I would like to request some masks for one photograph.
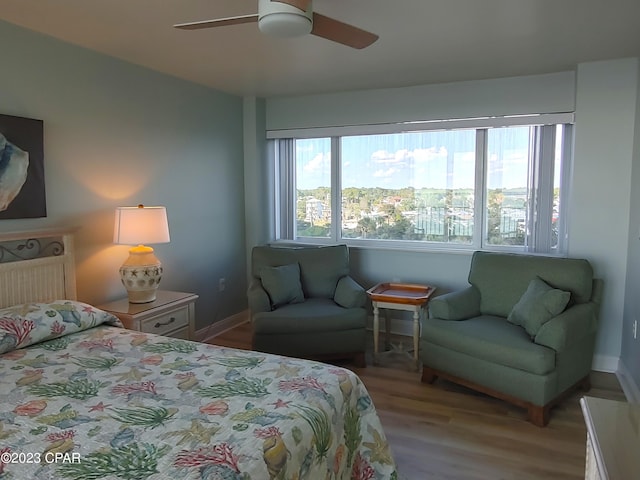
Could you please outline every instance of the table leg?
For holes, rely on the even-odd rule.
[[[386,309],[385,312],[385,351],[387,351],[391,350],[391,324],[390,317],[388,309]]]
[[[373,325],[374,347],[373,356],[374,364],[377,364],[377,360],[379,345],[379,310],[376,302],[373,302]]]
[[[414,310],[413,321],[414,321],[413,330],[413,345],[414,349],[413,353],[413,357],[415,364],[417,370],[419,367],[419,347],[420,325],[420,309],[419,307]]]

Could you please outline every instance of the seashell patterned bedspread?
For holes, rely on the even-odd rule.
[[[118,327],[102,325],[0,355],[0,480],[11,479],[153,479],[254,480],[397,479],[394,461],[372,401],[360,379],[348,370],[320,363],[226,348],[129,331]]]

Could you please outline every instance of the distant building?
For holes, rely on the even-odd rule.
[[[310,223],[311,225],[324,224],[330,221],[331,210],[323,201],[313,197],[308,197],[305,202],[305,221]]]

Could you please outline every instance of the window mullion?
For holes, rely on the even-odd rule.
[[[341,158],[340,137],[331,137],[331,222],[332,226],[331,237],[334,242],[341,241],[342,221],[342,206],[341,183]]]
[[[479,249],[484,247],[487,227],[487,197],[486,172],[488,163],[487,152],[487,129],[476,129],[475,170],[474,209],[473,248]]]

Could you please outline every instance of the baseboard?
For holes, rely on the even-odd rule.
[[[195,332],[194,337],[194,341],[205,342],[229,330],[249,321],[250,317],[248,309],[216,322]]]
[[[593,358],[592,366],[592,370],[601,372],[612,373],[616,373],[619,369],[619,365],[620,361],[619,357],[607,355],[603,355],[595,354]]]
[[[618,370],[616,371],[616,375],[628,402],[632,403],[636,403],[640,402],[640,389],[629,372],[627,368],[622,360],[620,360]]]

